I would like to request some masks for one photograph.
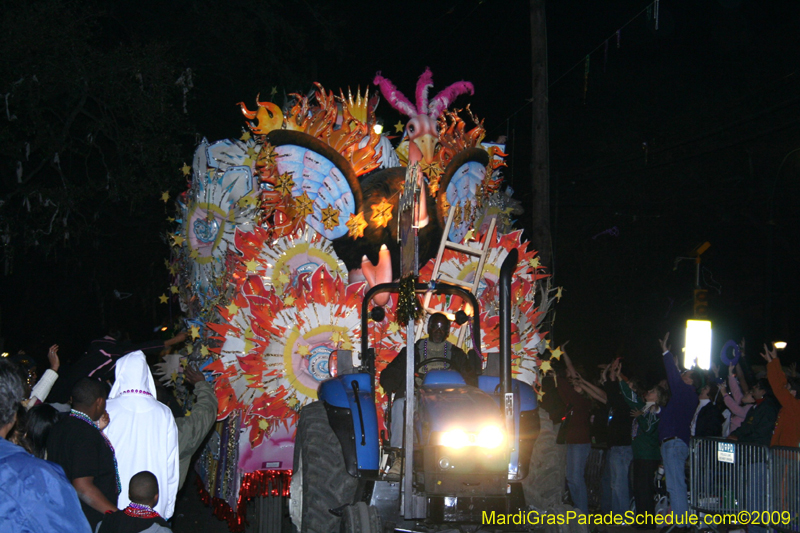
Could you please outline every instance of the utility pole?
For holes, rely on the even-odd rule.
[[[552,273],[554,268],[550,218],[549,132],[548,109],[548,83],[547,38],[545,8],[545,0],[530,0],[532,71],[532,149],[531,172],[533,199],[531,204],[533,229],[531,241],[538,252],[542,263],[550,268]]]

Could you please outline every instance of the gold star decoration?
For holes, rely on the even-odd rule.
[[[299,196],[294,198],[295,204],[295,210],[298,217],[303,218],[313,213],[313,202],[305,191],[303,194]]]
[[[269,428],[269,424],[267,420],[262,418],[261,418],[258,423],[259,428],[263,431],[265,431]]]
[[[539,368],[542,373],[546,373],[551,370],[552,370],[552,367],[550,361],[542,361],[540,366]]]
[[[195,249],[193,249],[189,255],[191,259],[197,259],[199,256],[199,251]]]
[[[559,346],[555,350],[551,350],[551,359],[553,359],[560,360],[560,359],[564,352],[563,352]]]
[[[276,95],[278,91],[277,86],[273,86],[271,89],[270,94],[270,98],[272,99]]]
[[[164,191],[166,192],[162,192],[161,196],[161,200],[165,203],[167,203],[169,200],[170,196],[168,191]]]
[[[168,298],[166,294],[162,294],[159,298],[159,300],[161,304],[165,304],[168,303]]]
[[[195,340],[200,336],[199,330],[199,326],[192,326],[190,330],[191,332],[192,339]]]
[[[398,121],[394,126],[396,134],[397,133],[402,133],[404,130],[404,123],[403,125],[402,121],[398,120]]]
[[[442,212],[445,213],[449,213],[450,207],[450,203],[446,200],[446,195],[442,195],[441,200]]]
[[[372,210],[371,221],[375,223],[379,227],[386,227],[391,219],[393,218],[392,213],[392,204],[388,202],[386,198],[382,198],[380,203],[371,205]]]
[[[209,351],[207,346],[204,345],[202,346],[200,351],[202,356],[206,357],[209,355]]]
[[[305,356],[310,355],[310,351],[307,345],[302,345],[298,347],[298,352],[301,356]]]
[[[273,146],[268,143],[266,143],[258,153],[257,162],[258,160],[259,165],[268,166],[272,166],[275,162],[275,160],[278,154],[276,152]]]
[[[245,142],[249,141],[251,139],[251,135],[249,131],[245,131],[241,137],[239,139]]]
[[[356,239],[364,236],[364,230],[368,227],[368,223],[364,220],[363,212],[359,212],[358,215],[350,215],[349,219],[346,224],[348,231],[348,235]]]
[[[441,177],[444,171],[439,162],[437,161],[429,165],[422,165],[421,169],[428,178],[428,184],[429,194],[434,197],[438,191]]]
[[[240,207],[245,208],[249,206],[253,206],[257,205],[258,199],[253,195],[247,195],[239,199],[238,204]]]
[[[537,268],[541,266],[539,257],[535,257],[531,259],[530,258],[529,265],[533,268]]]
[[[290,195],[293,188],[295,184],[292,178],[292,173],[287,172],[278,176],[274,189],[280,193],[285,196]]]
[[[468,242],[473,238],[474,234],[474,229],[472,228],[470,228],[466,234],[463,240],[464,243]]]
[[[235,303],[231,302],[226,308],[226,309],[231,317],[232,316],[236,314],[239,308]]]
[[[184,163],[185,164],[181,167],[181,171],[184,176],[189,176],[189,175],[191,172],[191,168],[188,164]]]
[[[472,214],[472,205],[470,200],[467,200],[464,205],[463,212],[463,218],[464,222],[468,222],[471,220]]]
[[[289,282],[289,277],[285,272],[281,272],[278,276],[278,282],[281,284],[285,284]]]
[[[164,260],[165,266],[165,268],[170,268],[170,261],[167,259]]]
[[[391,334],[393,334],[399,331],[400,327],[398,323],[393,321],[389,324],[388,328]]]
[[[331,341],[335,343],[339,343],[341,340],[341,334],[338,332],[333,332],[331,336]]]
[[[331,205],[321,211],[323,225],[326,230],[331,230],[339,225],[339,217],[340,213],[338,209],[333,208]]]
[[[286,296],[283,301],[285,305],[292,307],[294,303],[295,302],[295,298],[291,296]]]
[[[178,294],[179,292],[179,288],[176,286],[174,285],[170,287],[170,289],[172,294]]]
[[[185,239],[182,235],[178,234],[173,235],[174,243],[177,246],[181,246],[183,243]]]
[[[247,269],[247,271],[252,272],[256,272],[259,265],[259,263],[254,259],[252,259],[244,263]]]
[[[177,274],[177,265],[171,265],[169,268],[170,273],[174,275],[175,274]]]
[[[175,222],[175,218],[171,217],[168,217],[167,219],[168,223],[173,223]]]
[[[253,146],[249,146],[246,152],[248,156],[243,160],[243,165],[248,166],[250,166],[256,158],[257,154],[256,150]]]
[[[557,291],[556,296],[557,302],[559,302],[563,295],[563,286],[561,286],[557,288]]]

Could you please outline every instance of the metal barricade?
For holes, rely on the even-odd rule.
[[[751,512],[773,510],[771,474],[771,453],[767,446],[726,441],[718,438],[692,439],[690,466],[690,508],[705,514],[724,514],[731,515],[743,510]]]
[[[800,532],[800,448],[775,447],[771,450],[772,483],[771,488],[772,506],[770,510],[778,511],[782,518],[788,516],[790,521],[786,523],[782,519],[780,524],[773,524],[773,528],[786,532]]]

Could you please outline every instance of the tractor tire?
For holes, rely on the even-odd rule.
[[[349,475],[346,470],[340,442],[331,428],[323,402],[313,402],[301,409],[295,442],[294,457],[294,471],[291,486],[291,500],[290,504],[292,519],[299,533],[328,533],[339,531],[341,519],[330,511],[352,503],[357,487],[357,479]]]
[[[540,432],[532,452],[529,474],[523,481],[523,487],[526,503],[537,511],[557,515],[565,516],[568,511],[581,512],[571,506],[564,504],[566,468],[566,446],[556,444],[557,432],[546,411],[540,408]],[[588,529],[587,525],[578,523],[577,519],[561,525],[544,525],[544,533],[587,533]],[[541,525],[533,528],[541,532]]]
[[[357,502],[356,504],[346,507],[343,513],[341,523],[340,533],[383,533],[381,522],[376,508],[372,506],[368,506],[365,502]]]
[[[557,444],[555,427],[545,409],[540,409],[540,432],[533,449],[528,476],[523,481],[523,487],[526,503],[536,509],[542,511],[548,511],[562,505],[565,490],[566,460],[566,446]]]

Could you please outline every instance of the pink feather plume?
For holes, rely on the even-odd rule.
[[[428,66],[425,71],[420,77],[416,86],[416,98],[417,112],[420,114],[428,114],[428,95],[429,89],[433,87],[433,79],[432,72]]]
[[[460,81],[451,85],[436,95],[428,107],[428,115],[432,118],[436,118],[459,96],[463,94],[474,95],[474,87],[470,82]]]
[[[379,87],[384,96],[392,107],[401,113],[407,116],[412,117],[418,114],[414,106],[396,87],[391,81],[381,76],[379,71],[372,82]]]

